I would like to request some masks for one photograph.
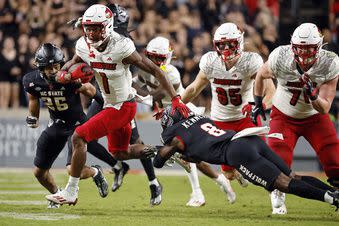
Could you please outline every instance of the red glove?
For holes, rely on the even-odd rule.
[[[94,76],[94,72],[90,66],[85,63],[81,63],[80,65],[76,67],[73,71],[69,72],[71,73],[71,80],[75,81],[73,80],[81,79],[81,82],[84,83],[89,82],[92,78]]]
[[[185,118],[187,118],[189,115],[190,110],[189,109],[181,100],[181,96],[179,95],[172,97],[172,109],[171,113],[172,115],[174,114],[176,109],[178,110],[181,115]]]
[[[247,104],[243,106],[242,110],[242,114],[246,116],[246,117],[250,117],[252,110],[252,104],[254,107],[255,103],[253,102],[248,102]]]

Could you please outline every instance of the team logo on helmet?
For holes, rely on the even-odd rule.
[[[111,10],[108,8],[106,8],[105,13],[106,18],[112,18],[113,15]]]

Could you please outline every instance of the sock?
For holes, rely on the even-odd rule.
[[[185,171],[188,177],[192,188],[192,193],[197,192],[201,190],[200,187],[198,175],[197,168],[195,163],[190,163],[191,171],[191,173],[188,173]]]
[[[66,188],[69,187],[78,187],[78,185],[80,178],[76,178],[76,177],[69,176],[69,178],[68,182],[66,186]]]
[[[333,204],[334,200],[334,198],[327,193],[329,192],[326,192],[324,196],[324,201],[330,204]]]
[[[140,159],[141,162],[145,171],[145,172],[147,175],[149,181],[153,181],[156,177],[154,171],[153,164],[151,159]]]
[[[119,170],[122,168],[122,161],[116,161],[116,163],[113,167],[114,169]]]
[[[117,164],[117,160],[115,160],[111,154],[106,150],[104,146],[103,146],[95,140],[96,141],[92,141],[87,144],[87,151],[97,158],[106,163],[112,167]]]
[[[223,173],[220,173],[216,179],[214,179],[218,185],[219,185],[227,189],[227,191],[232,192],[233,192],[233,190],[231,186],[229,181],[228,180],[224,175]]]
[[[326,191],[313,186],[301,180],[291,179],[291,180],[288,186],[288,193],[290,193],[304,198],[322,201],[324,202],[324,199]]]
[[[154,185],[159,186],[160,185],[156,177],[155,179],[154,179],[151,181],[149,181],[149,185]]]
[[[319,188],[323,190],[328,190],[332,192],[336,190],[334,188],[330,186],[318,179],[314,177],[308,176],[301,176],[301,180],[304,181],[313,186]]]
[[[93,176],[91,177],[94,177],[98,174],[99,170],[95,167],[91,167],[91,170],[92,168],[95,172]]]

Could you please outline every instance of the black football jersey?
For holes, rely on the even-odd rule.
[[[47,107],[49,111],[51,119],[55,120],[58,119],[62,120],[70,124],[74,124],[78,122],[82,123],[86,117],[81,104],[80,95],[75,91],[81,87],[81,84],[77,83],[62,84],[58,83],[49,83],[43,78],[38,70],[35,70],[25,75],[23,79],[23,84],[25,91],[36,97],[41,99]]]
[[[215,125],[212,120],[204,116],[196,116],[183,120],[164,130],[161,135],[162,140],[165,145],[170,143],[174,137],[176,137],[184,142],[185,150],[183,153],[184,157],[191,158],[197,160],[204,161],[215,164],[221,164],[225,163],[227,146],[231,139],[237,132],[230,130],[224,130],[218,129]]]

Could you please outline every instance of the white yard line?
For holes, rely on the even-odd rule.
[[[15,200],[0,200],[0,204],[13,205],[47,205],[47,201],[31,201]]]
[[[38,220],[60,220],[75,219],[79,219],[80,217],[80,215],[67,214],[57,213],[27,213],[9,212],[0,212],[0,217],[9,217],[17,219],[21,219]]]
[[[28,195],[33,194],[47,194],[48,192],[49,191],[37,190],[9,190],[8,191],[2,190],[4,191],[0,191],[0,195],[9,195],[14,194],[12,195],[28,194]]]

